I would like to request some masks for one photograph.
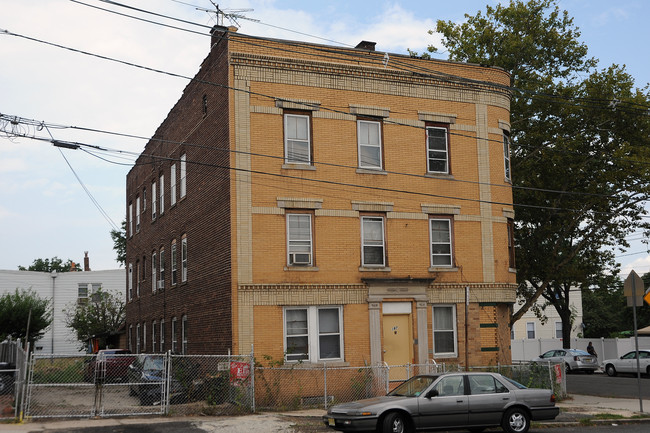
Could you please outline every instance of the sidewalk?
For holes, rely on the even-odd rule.
[[[21,433],[42,432],[46,430],[57,430],[66,431],[77,428],[161,423],[186,422],[191,422],[211,424],[225,422],[233,418],[240,427],[248,424],[245,431],[253,431],[253,424],[259,424],[268,426],[275,421],[282,423],[281,418],[294,417],[319,418],[326,413],[323,409],[311,409],[307,410],[277,413],[262,413],[235,417],[142,417],[62,420],[58,419],[40,419],[27,421],[22,424],[0,424],[0,433]],[[582,423],[586,420],[596,423],[606,423],[611,421],[603,420],[600,416],[595,419],[595,415],[609,414],[616,416],[615,422],[619,424],[627,421],[640,422],[650,422],[650,400],[643,400],[644,414],[649,418],[632,418],[641,415],[640,410],[639,399],[612,398],[582,395],[568,395],[569,397],[556,405],[561,409],[559,416],[554,421],[540,422],[546,426],[563,426]]]

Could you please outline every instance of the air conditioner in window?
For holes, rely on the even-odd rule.
[[[158,289],[164,289],[164,280],[158,280],[158,286],[157,284]]]
[[[290,264],[295,265],[309,265],[311,262],[311,254],[309,253],[290,253]]]

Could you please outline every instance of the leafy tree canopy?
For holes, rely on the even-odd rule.
[[[125,304],[120,295],[116,292],[105,291],[100,288],[89,297],[88,302],[71,304],[64,311],[66,318],[66,325],[74,330],[82,348],[85,347],[85,343],[89,338],[97,336],[105,336],[116,332],[125,321]]]
[[[648,88],[638,89],[624,67],[614,65],[597,71],[597,60],[587,57],[587,46],[579,40],[580,32],[566,11],[560,11],[557,0],[511,0],[508,5],[488,6],[474,16],[467,15],[464,23],[437,21],[437,28],[451,59],[504,68],[511,74],[512,95],[511,114],[511,156],[513,179],[513,198],[516,214],[516,244],[519,291],[526,301],[511,317],[511,323],[519,319],[543,293],[553,303],[562,287],[588,286],[590,282],[618,272],[613,250],[629,246],[625,237],[637,230],[650,231],[644,206],[650,195],[650,116],[646,113],[650,102]]]
[[[120,266],[124,266],[126,261],[126,220],[123,220],[121,226],[121,230],[111,230],[110,234],[112,239],[114,243],[113,249],[115,250],[117,255],[116,260],[120,265]]]
[[[8,292],[0,297],[0,341],[4,340],[8,335],[15,339],[20,338],[24,339],[27,332],[29,332],[28,339],[30,342],[34,342],[43,336],[52,321],[52,313],[49,300],[40,298],[35,292],[28,290],[16,289],[14,293]],[[27,329],[29,321],[29,330]]]
[[[58,272],[81,271],[83,270],[79,263],[68,259],[65,263],[56,256],[50,259],[40,259],[42,258],[35,259],[30,267],[19,266],[18,269],[22,271],[27,271],[50,272],[54,271]]]

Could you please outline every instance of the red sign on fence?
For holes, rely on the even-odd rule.
[[[230,366],[230,384],[241,384],[242,382],[247,381],[250,376],[250,364],[245,362],[231,361]]]
[[[561,364],[558,364],[554,365],[556,379],[556,383],[560,384],[562,381],[563,367]]]

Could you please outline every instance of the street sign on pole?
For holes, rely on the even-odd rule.
[[[643,298],[648,305],[650,305],[650,289],[645,295]]]
[[[643,294],[645,290],[643,281],[634,270],[632,270],[624,283],[624,293],[628,300],[628,306],[630,306],[630,300],[633,311],[634,330],[635,350],[635,354],[637,370],[637,381],[639,397],[640,412],[643,412],[643,403],[641,395],[640,369],[639,350],[637,327],[637,318],[636,311],[637,305],[643,305]],[[640,297],[641,302],[638,301]]]

